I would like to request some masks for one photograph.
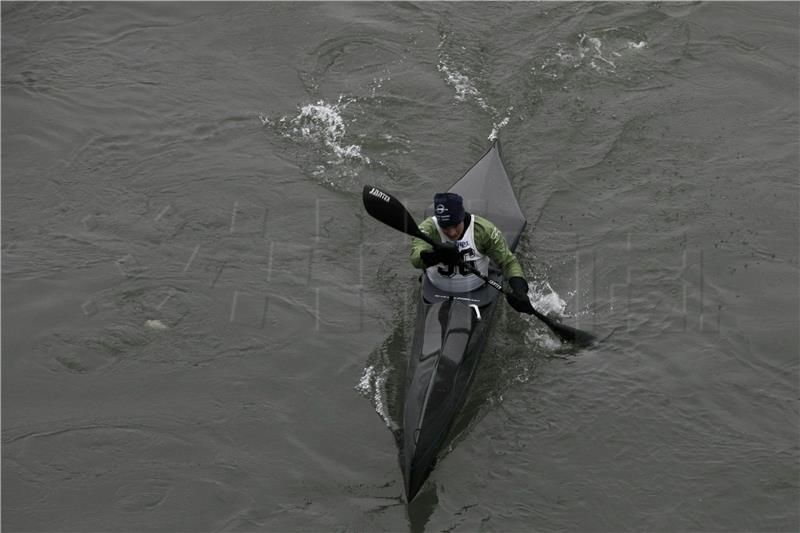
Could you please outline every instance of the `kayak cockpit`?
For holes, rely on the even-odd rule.
[[[499,294],[497,290],[486,284],[475,290],[464,293],[450,292],[439,288],[434,285],[424,272],[421,281],[421,291],[423,299],[428,303],[432,304],[450,299],[461,302],[467,305],[476,305],[480,308],[487,306],[496,300]],[[489,273],[489,278],[501,284],[503,279],[500,273],[495,268],[490,268]]]

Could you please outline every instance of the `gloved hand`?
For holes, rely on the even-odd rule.
[[[420,257],[424,265],[428,267],[441,263],[448,265],[455,265],[460,262],[461,256],[457,246],[453,243],[444,243],[439,245],[438,245],[432,250],[426,250],[421,252]]]
[[[512,308],[519,312],[526,312],[530,310],[531,306],[528,296],[528,285],[525,279],[521,277],[513,277],[509,279],[509,285],[513,292],[506,295],[507,301]]]

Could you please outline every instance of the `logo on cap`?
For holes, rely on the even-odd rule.
[[[442,204],[438,204],[435,209],[436,214],[440,215],[444,214],[447,210],[445,206]]]

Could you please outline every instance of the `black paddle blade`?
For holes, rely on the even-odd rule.
[[[586,347],[592,345],[596,341],[596,337],[589,333],[557,322],[549,321],[547,324],[550,328],[562,341],[570,343],[578,347]]]
[[[562,342],[568,342],[578,347],[586,347],[592,345],[596,340],[596,336],[591,334],[566,325],[554,320],[539,312],[529,304],[529,310],[525,310],[528,314],[532,314],[538,318],[543,322],[559,337]]]
[[[366,211],[374,218],[395,229],[414,237],[422,238],[421,233],[416,222],[402,203],[390,194],[374,186],[365,185],[362,192],[363,201]]]

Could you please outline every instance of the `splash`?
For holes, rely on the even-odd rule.
[[[536,288],[529,290],[529,296],[535,308],[544,314],[554,313],[558,315],[563,315],[566,308],[566,303],[552,287],[549,283],[545,281]]]
[[[390,373],[390,367],[386,367],[380,370],[371,365],[366,367],[358,383],[354,388],[363,396],[370,399],[376,411],[390,430],[395,431],[399,429],[399,425],[393,420],[389,412],[386,389],[386,383]]]
[[[375,369],[373,366],[369,366],[364,369],[363,374],[355,388],[361,395],[367,397],[371,397],[372,384],[374,380]]]
[[[493,128],[488,137],[488,141],[493,141],[497,139],[500,130],[508,124],[510,119],[510,115],[504,118],[498,123],[493,123]],[[509,108],[509,112],[514,109],[513,108]]]
[[[528,295],[534,308],[546,315],[552,314],[563,316],[566,307],[566,303],[555,290],[554,291],[549,283],[545,281],[530,289]],[[524,318],[530,326],[525,333],[525,340],[526,344],[539,346],[549,351],[557,350],[561,345],[560,341],[553,336],[548,330],[543,330],[541,322],[533,316],[524,315]]]
[[[334,184],[339,174],[355,176],[362,165],[370,165],[370,158],[363,154],[361,145],[346,143],[347,127],[342,113],[353,100],[345,101],[341,95],[337,103],[329,103],[322,100],[300,106],[297,116],[283,116],[277,119],[272,119],[262,114],[259,118],[263,126],[273,128],[284,137],[316,147],[325,157],[324,165],[316,164],[310,172],[313,176],[321,176]],[[339,167],[332,176],[328,175],[329,167]]]
[[[578,35],[578,41],[576,46],[569,46],[563,43],[557,43],[557,49],[554,55],[562,66],[570,67],[576,69],[586,65],[592,69],[599,72],[605,69],[615,71],[617,68],[616,64],[608,57],[604,54],[603,47],[603,42],[600,38],[591,36],[585,33]],[[543,68],[550,65],[544,63]],[[619,57],[619,53],[612,53]]]
[[[589,66],[598,72],[602,68],[608,68],[612,71],[616,71],[617,67],[615,63],[603,55],[603,43],[599,38],[590,36],[586,34],[581,34],[578,45],[581,60],[589,56]]]
[[[302,107],[298,116],[291,120],[294,135],[299,133],[302,138],[320,143],[343,160],[350,159],[359,160],[369,164],[369,158],[363,155],[360,146],[355,144],[348,145],[344,143],[346,129],[342,114],[348,103],[342,103],[343,98],[341,96],[336,104],[329,104],[322,100],[312,104],[307,104]]]
[[[530,70],[554,81],[562,78],[572,71],[584,71],[599,74],[616,74],[628,53],[646,48],[648,43],[641,34],[629,28],[621,27],[608,28],[579,33],[576,37],[576,41],[572,44],[560,42],[556,43],[554,51],[548,56],[538,62]]]

